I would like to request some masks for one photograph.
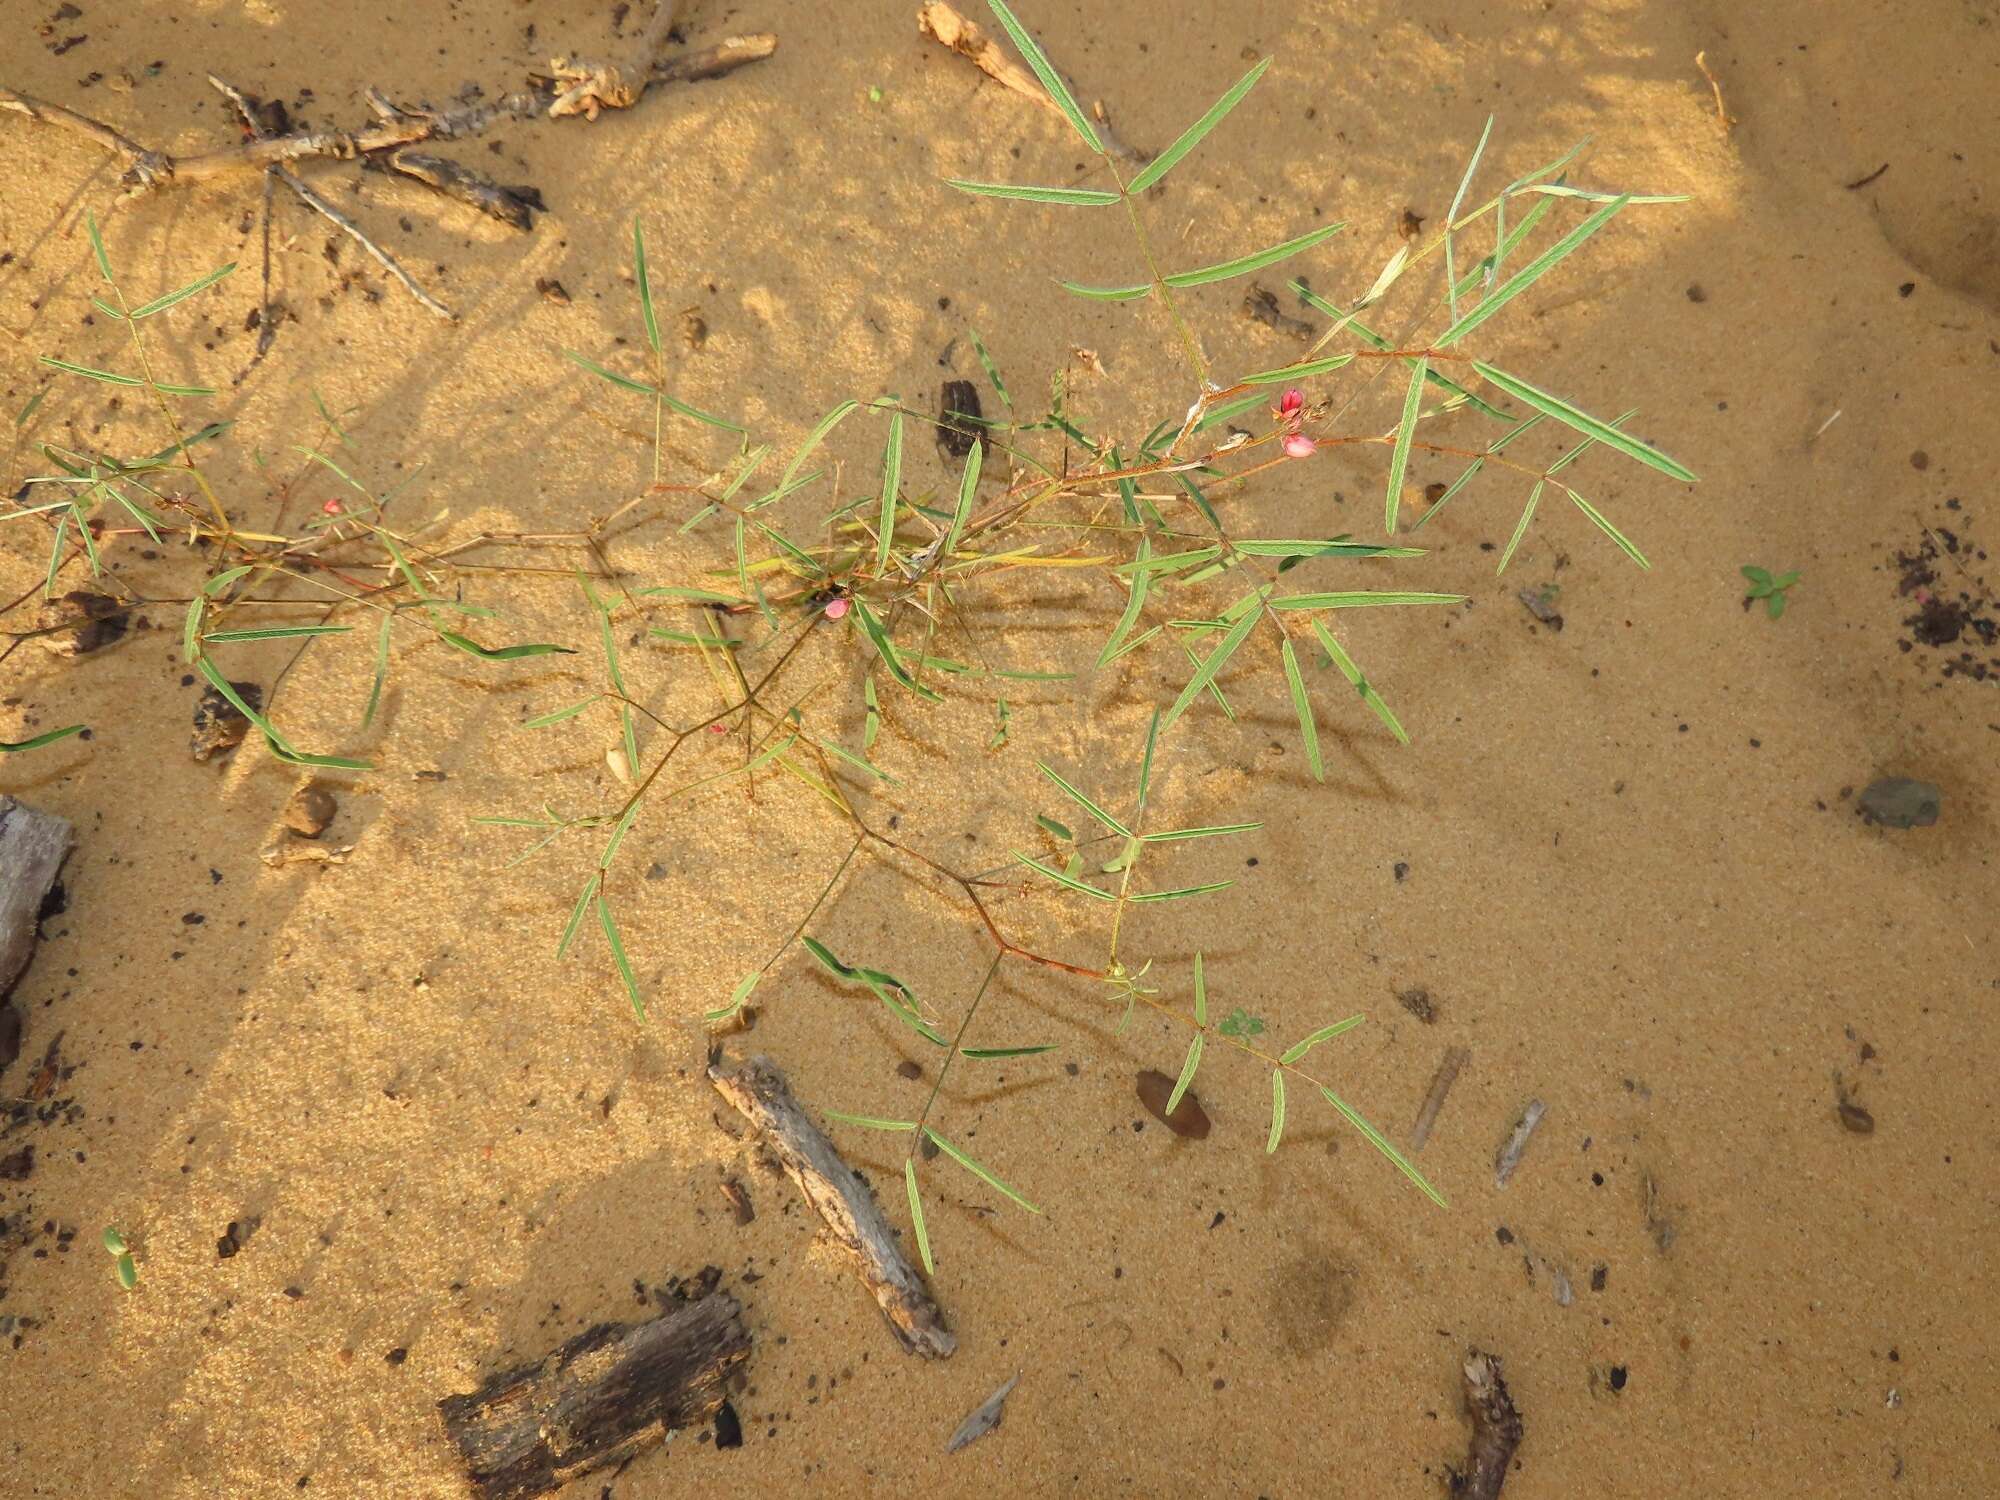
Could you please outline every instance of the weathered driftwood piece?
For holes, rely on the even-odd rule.
[[[950,1357],[957,1342],[945,1325],[943,1315],[907,1259],[865,1180],[842,1160],[834,1146],[793,1096],[782,1074],[767,1058],[755,1057],[732,1070],[714,1059],[707,1072],[717,1091],[761,1132],[762,1138],[853,1262],[905,1349],[932,1358]]]
[[[25,971],[36,943],[39,914],[73,843],[72,829],[67,820],[29,808],[0,794],[0,1068],[10,1064],[17,1055],[23,1029],[20,1015],[6,999],[18,977]]]
[[[996,82],[1062,117],[1062,110],[1050,97],[1037,78],[979,26],[943,0],[930,0],[918,9],[919,33],[967,59]],[[1127,160],[1136,160],[1139,154],[1116,137],[1100,102],[1092,110],[1101,141],[1112,154]],[[1073,81],[1063,75],[1073,94],[1078,94]]]
[[[1525,1430],[1502,1376],[1500,1359],[1478,1350],[1471,1350],[1463,1368],[1464,1398],[1473,1429],[1465,1471],[1450,1474],[1450,1492],[1467,1500],[1497,1500]]]
[[[478,1500],[520,1500],[549,1493],[590,1470],[626,1461],[662,1440],[669,1430],[698,1424],[712,1417],[724,1403],[726,1378],[747,1356],[751,1344],[735,1298],[715,1292],[639,1324],[600,1324],[573,1338],[542,1360],[494,1375],[472,1393],[446,1397],[437,1404],[446,1432],[461,1454]]]

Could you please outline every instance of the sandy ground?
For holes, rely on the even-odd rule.
[[[1152,209],[1176,255],[1209,260],[1343,215],[1354,227],[1295,268],[1351,296],[1393,250],[1401,211],[1440,216],[1489,111],[1497,179],[1594,136],[1582,179],[1694,197],[1642,209],[1490,328],[1485,352],[1638,427],[1703,475],[1693,490],[1599,455],[1582,472],[1656,565],[1641,575],[1576,515],[1547,511],[1504,582],[1491,573],[1522,496],[1501,482],[1455,500],[1404,579],[1473,596],[1445,617],[1373,612],[1349,640],[1415,736],[1405,751],[1357,708],[1325,709],[1328,784],[1313,785],[1269,671],[1237,682],[1241,723],[1192,714],[1162,772],[1167,818],[1266,825],[1172,867],[1233,888],[1141,923],[1130,941],[1174,974],[1205,948],[1218,995],[1290,1035],[1365,1009],[1336,1066],[1346,1093],[1401,1140],[1447,1044],[1472,1054],[1421,1162],[1452,1200],[1434,1210],[1326,1111],[1298,1103],[1284,1149],[1266,1157],[1263,1073],[1221,1059],[1202,1075],[1214,1135],[1180,1142],[1137,1107],[1133,1072],[1176,1065],[1180,1035],[1143,1018],[1121,1034],[1090,987],[1010,968],[991,1040],[1056,1040],[1062,1052],[951,1083],[942,1122],[1047,1210],[1005,1214],[969,1179],[931,1178],[938,1293],[963,1341],[948,1365],[905,1359],[782,1183],[713,1125],[696,1017],[790,931],[845,845],[808,795],[775,782],[651,822],[618,897],[653,1019],[635,1023],[600,945],[551,956],[587,852],[505,868],[521,840],[471,819],[613,800],[599,733],[512,727],[596,687],[588,657],[489,669],[408,646],[377,726],[357,735],[368,650],[317,646],[285,681],[279,713],[303,746],[368,755],[380,769],[334,778],[345,866],[266,869],[256,855],[299,776],[258,749],[194,764],[174,605],[113,651],[64,665],[28,644],[0,665],[0,731],[87,721],[95,736],[0,765],[9,790],[78,824],[64,913],[16,995],[28,1028],[0,1155],[33,1144],[32,1172],[1,1184],[0,1494],[450,1496],[463,1492],[433,1404],[711,1262],[744,1300],[755,1336],[736,1452],[693,1433],[574,1496],[715,1493],[1433,1494],[1466,1446],[1456,1367],[1469,1345],[1501,1354],[1528,1429],[1508,1495],[1988,1493],[1995,1419],[1995,781],[2000,679],[1944,669],[1979,640],[1913,644],[1902,554],[1950,546],[1926,588],[1986,614],[2000,462],[1999,12],[1987,4],[1267,3],[1176,8],[1047,0],[1028,16],[1132,142],[1161,147],[1256,54],[1276,58],[1263,86]],[[113,209],[113,174],[92,146],[0,115],[0,381],[9,413],[40,385],[36,354],[113,359],[77,210],[92,204],[141,296],[235,258],[246,271],[173,317],[175,373],[208,379],[237,430],[214,470],[249,525],[320,433],[310,393],[352,414],[350,463],[452,528],[573,529],[638,493],[650,463],[632,408],[556,356],[564,344],[636,368],[628,223],[646,217],[663,310],[698,309],[706,345],[675,348],[677,391],[788,447],[843,396],[934,391],[976,326],[1021,391],[1087,345],[1109,370],[1078,398],[1135,432],[1188,399],[1160,323],[1052,287],[1129,273],[1123,241],[1059,213],[955,198],[944,174],[1065,179],[1077,157],[1059,125],[917,38],[910,5],[699,7],[690,34],[775,30],[772,61],[587,127],[512,126],[463,154],[544,189],[550,211],[526,237],[338,165],[314,171],[465,317],[439,323],[283,201],[273,289],[298,316],[250,373],[260,191],[239,180]],[[510,87],[551,53],[615,47],[608,5],[91,3],[6,0],[0,80],[176,148],[233,137],[207,68],[321,121],[361,119],[368,84],[407,100]],[[1013,694],[1012,744],[947,762],[995,722],[990,687],[923,715],[893,703],[881,753],[905,780],[874,802],[930,850],[992,865],[1054,811],[1034,756],[1127,784],[1146,707],[1177,673],[1149,664]],[[816,1105],[882,1115],[918,1107],[901,1034],[795,952],[772,971],[752,1035]],[[862,863],[813,926],[955,1009],[984,967],[979,936],[892,867]],[[1298,465],[1253,497],[1274,536],[1379,527],[1380,453]],[[1203,339],[1246,369],[1285,362],[1298,346],[1240,315],[1240,282],[1195,298]],[[58,386],[42,420],[107,448],[154,446],[102,390]],[[1889,772],[1944,788],[1935,828],[1865,827],[1853,794]],[[675,582],[722,553],[654,526],[613,548],[633,578]],[[1016,665],[1089,662],[1075,609],[1023,615]],[[506,585],[520,633],[588,631],[569,584]],[[1103,949],[1060,903],[1034,896],[1003,909],[1084,962]],[[1742,563],[1804,571],[1782,622],[1740,608]],[[955,1458],[942,1444],[965,1411],[1019,1370],[1003,1428]],[[0,535],[0,599],[34,588],[47,542],[22,523]],[[1511,1185],[1495,1190],[1493,1152],[1531,1096],[1550,1111]],[[675,428],[667,477],[691,481],[728,455],[718,434]],[[128,1229],[142,1279],[127,1295],[95,1241],[107,1222]],[[1514,591],[1559,582],[1565,629],[1536,628]],[[187,590],[175,555],[128,566],[154,598]],[[880,438],[857,427],[837,452],[865,488]],[[845,1132],[857,1160],[894,1187],[880,1139]],[[717,1186],[741,1175],[759,1212],[739,1228]],[[1724,134],[1696,51],[1705,48],[1738,125]],[[287,652],[239,646],[245,673],[269,680]],[[1842,1128],[1841,1088],[1873,1116],[1872,1135]],[[1437,1010],[1425,1025],[1395,999],[1420,986]],[[923,443],[911,483],[950,483]],[[664,653],[637,669],[670,698]],[[1394,420],[1385,386],[1356,415]]]

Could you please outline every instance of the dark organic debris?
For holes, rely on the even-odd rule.
[[[1398,992],[1396,997],[1400,1005],[1415,1018],[1426,1025],[1435,1024],[1438,1012],[1427,986],[1415,986]]]
[[[194,711],[190,750],[195,760],[204,762],[239,745],[250,727],[250,720],[214,686],[210,685],[203,692]],[[241,699],[254,710],[262,710],[262,689],[256,682],[231,682],[230,686]]]
[[[962,1422],[947,1442],[947,1453],[956,1452],[999,1426],[1004,1413],[1005,1401],[1020,1379],[1018,1372],[1006,1381]]]
[[[405,149],[389,153],[387,163],[394,171],[523,233],[533,228],[533,211],[547,211],[539,190],[531,186],[503,186],[475,170],[444,157]]]
[[[1137,1075],[1136,1086],[1138,1097],[1145,1108],[1171,1131],[1182,1138],[1199,1140],[1207,1138],[1211,1129],[1211,1123],[1197,1096],[1191,1089],[1184,1094],[1170,1115],[1166,1108],[1177,1080],[1155,1070],[1144,1070]]]
[[[731,1207],[737,1224],[746,1225],[754,1221],[756,1214],[747,1190],[737,1178],[727,1178],[720,1184],[720,1191]]]
[[[1470,1352],[1463,1368],[1464,1403],[1472,1424],[1472,1435],[1464,1471],[1450,1470],[1449,1493],[1470,1500],[1497,1500],[1524,1435],[1524,1426],[1504,1381],[1499,1358],[1475,1349]]]
[[[1837,1112],[1841,1124],[1849,1131],[1858,1134],[1872,1134],[1875,1128],[1874,1117],[1867,1109],[1849,1100],[1843,1099],[1837,1104]]]
[[[1560,594],[1560,586],[1549,584],[1540,587],[1520,590],[1516,597],[1536,620],[1559,632],[1564,628],[1564,618],[1557,606]]]
[[[1860,794],[1858,811],[1868,822],[1881,826],[1903,829],[1932,826],[1937,822],[1941,811],[1942,792],[1935,784],[1907,777],[1896,776],[1877,779]]]
[[[1245,295],[1243,306],[1245,315],[1268,326],[1276,332],[1305,341],[1313,335],[1313,325],[1284,311],[1276,295],[1260,285],[1256,285]]]
[[[129,608],[108,595],[89,590],[73,590],[43,603],[37,615],[38,644],[53,654],[71,658],[97,651],[124,637],[130,620]]]
[[[1462,1046],[1447,1047],[1410,1135],[1410,1149],[1413,1154],[1421,1151],[1426,1143],[1447,1096],[1470,1055],[1468,1049]]]
[[[954,380],[945,382],[941,393],[938,438],[939,447],[952,458],[964,458],[969,454],[980,430],[978,422],[982,415],[981,403],[977,389],[970,381]],[[958,421],[961,417],[974,419],[969,422]]]
[[[555,305],[562,306],[570,306],[572,299],[560,280],[553,278],[538,278],[535,283],[536,290],[544,299]]]

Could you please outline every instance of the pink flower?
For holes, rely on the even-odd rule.
[[[323,513],[330,516],[342,514],[344,510],[344,503],[338,498],[329,498],[322,506]]]
[[[824,611],[826,617],[831,620],[839,620],[850,610],[850,601],[846,596],[834,598],[826,604]]]
[[[1290,458],[1308,458],[1316,452],[1317,444],[1314,439],[1300,432],[1295,431],[1286,435],[1282,444],[1284,453]]]
[[[1279,417],[1288,419],[1297,417],[1301,411],[1304,403],[1302,394],[1297,388],[1290,388],[1283,393],[1278,410]]]

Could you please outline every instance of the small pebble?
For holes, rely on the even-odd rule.
[[[310,839],[318,838],[333,821],[337,808],[335,800],[331,794],[317,785],[309,784],[299,788],[286,805],[283,815],[284,825],[301,836]]]
[[[1875,1128],[1874,1118],[1868,1110],[1850,1101],[1844,1100],[1837,1105],[1837,1111],[1841,1124],[1850,1132],[1863,1135],[1872,1134]]]
[[[1942,792],[1935,784],[1906,777],[1896,776],[1877,779],[1862,792],[1858,804],[1861,815],[1870,822],[1881,826],[1905,829],[1935,825],[1941,812]]]

